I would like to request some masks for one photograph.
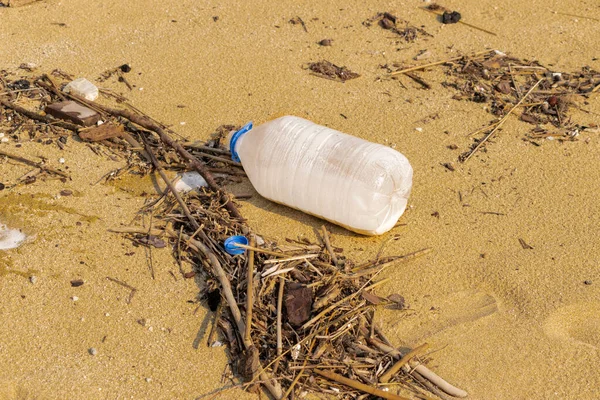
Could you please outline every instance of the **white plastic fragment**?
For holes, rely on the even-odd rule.
[[[201,187],[207,186],[207,183],[204,179],[198,172],[194,171],[189,171],[182,174],[175,184],[175,188],[178,192],[182,192],[186,193]]]
[[[79,78],[72,81],[65,86],[63,90],[64,92],[73,94],[81,96],[90,101],[94,101],[98,96],[98,88],[91,82],[84,78]]]
[[[26,235],[20,231],[16,229],[10,229],[4,224],[0,223],[0,250],[5,250],[15,248],[21,245],[24,240],[26,239]]]
[[[293,360],[297,360],[297,359],[299,356],[301,347],[299,343],[293,347],[291,351],[291,355]]]

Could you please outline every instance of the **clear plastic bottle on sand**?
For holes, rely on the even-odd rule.
[[[253,128],[251,123],[230,136],[230,147],[234,159],[241,162],[252,184],[261,195],[271,200],[322,218],[358,233],[369,235],[379,235],[391,229],[405,210],[412,185],[413,170],[407,158],[396,150],[343,133],[295,116],[284,116]]]

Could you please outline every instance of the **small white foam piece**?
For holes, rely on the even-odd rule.
[[[88,80],[84,78],[79,78],[72,81],[65,86],[63,90],[64,92],[73,94],[81,96],[90,101],[96,100],[99,92],[97,87],[92,83]]]
[[[205,180],[198,172],[194,171],[185,172],[180,175],[180,179],[175,183],[175,188],[178,192],[182,192],[186,193],[201,187],[207,186],[207,182]]]
[[[20,231],[16,229],[10,229],[4,224],[0,223],[0,250],[6,250],[18,247],[26,238],[26,235]]]

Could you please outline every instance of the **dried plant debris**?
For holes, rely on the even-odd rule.
[[[308,64],[308,69],[315,75],[323,78],[337,81],[342,82],[360,77],[360,74],[351,71],[345,66],[340,67],[328,61],[324,60],[322,61]]]
[[[492,51],[480,57],[465,58],[446,65],[448,76],[452,79],[442,84],[459,92],[452,97],[458,100],[467,100],[485,104],[488,111],[496,117],[503,117],[517,105],[530,90],[539,82],[537,86],[514,112],[521,120],[536,126],[529,134],[529,138],[557,137],[563,140],[576,140],[578,132],[582,129],[582,125],[572,121],[569,112],[571,108],[579,108],[585,99],[600,89],[600,72],[584,66],[580,71],[573,73],[557,72],[534,61],[521,60],[496,51]],[[489,128],[493,128],[497,121],[493,121]]]
[[[103,179],[114,180],[128,172],[145,174],[148,170],[144,156],[136,150],[143,147],[141,137],[148,132],[119,116],[111,115],[92,103],[85,103],[76,97],[60,90],[74,77],[57,69],[50,74],[32,75],[33,67],[14,73],[0,70],[0,141],[14,143],[17,148],[28,142],[34,142],[51,145],[64,149],[69,137],[77,137],[85,141],[92,152],[116,161],[123,160],[128,164],[117,172],[107,174]],[[208,142],[184,142],[183,146],[194,156],[206,164],[209,169],[221,174],[220,181],[237,181],[244,173],[240,165],[232,161],[228,151],[217,147],[220,140],[212,140]],[[3,181],[6,188],[33,183],[42,178],[67,180],[69,176],[60,164],[55,168],[46,163],[19,157],[16,151],[12,150],[0,155],[38,169],[14,182]],[[157,153],[158,162],[163,168],[180,170],[186,168],[186,163],[179,161],[173,152],[161,148]],[[216,135],[221,137],[235,127],[231,125],[218,128]],[[101,89],[100,94],[107,100],[115,100],[114,96]],[[150,138],[149,144],[158,147],[159,143]],[[125,99],[120,101],[131,108]],[[147,117],[140,111],[136,111],[142,117]]]
[[[388,340],[376,321],[375,312],[384,306],[402,312],[406,306],[402,296],[395,294],[387,298],[375,295],[375,289],[387,281],[378,278],[384,269],[399,262],[406,262],[428,253],[429,248],[398,256],[377,256],[375,260],[359,264],[347,258],[342,249],[334,246],[324,226],[317,241],[287,239],[281,243],[263,239],[254,232],[242,217],[233,198],[222,186],[224,180],[233,180],[243,173],[240,165],[231,161],[229,152],[219,146],[220,138],[234,126],[226,125],[220,127],[209,142],[179,142],[174,140],[164,126],[138,110],[112,108],[107,105],[62,93],[60,89],[66,79],[62,75],[29,77],[30,88],[17,93],[7,85],[17,80],[4,75],[1,81],[1,124],[10,131],[10,140],[24,142],[32,139],[16,132],[22,124],[31,126],[35,137],[49,125],[57,129],[57,136],[47,135],[52,144],[59,140],[58,134],[80,135],[88,140],[99,140],[87,144],[99,154],[118,156],[125,166],[105,175],[114,179],[128,171],[141,175],[157,170],[169,190],[149,198],[137,221],[149,220],[142,215],[152,214],[152,228],[142,225],[116,228],[112,231],[128,235],[135,245],[151,248],[170,248],[182,267],[181,275],[203,280],[202,297],[215,315],[213,328],[208,336],[208,345],[227,343],[233,372],[245,382],[246,390],[257,390],[260,384],[275,398],[283,398],[284,391],[295,396],[305,392],[330,394],[341,399],[367,398],[370,394],[388,398],[400,398],[396,393],[416,398],[444,396],[441,391],[463,397],[467,394],[444,381],[426,367],[428,360],[419,349],[399,349]],[[45,106],[67,100],[73,101],[98,113],[111,129],[96,131],[69,122],[61,127],[57,125],[60,121],[44,114]],[[204,178],[208,186],[179,194],[164,171],[179,171],[192,168]],[[224,250],[223,243],[231,235],[244,235],[261,244],[249,246],[243,255],[231,255]],[[129,303],[137,289],[113,278],[106,278],[130,290]],[[42,172],[59,174],[63,173],[34,162]],[[155,275],[151,265],[149,279]],[[3,181],[6,191],[12,187]],[[221,179],[212,175],[219,171]]]
[[[374,16],[363,22],[363,25],[369,27],[376,23],[378,25],[382,28],[390,31],[398,35],[407,42],[413,42],[417,40],[420,35],[432,37],[434,36],[426,32],[421,26],[421,28],[410,25],[408,21],[401,20],[392,14],[387,12],[383,12],[377,14]]]

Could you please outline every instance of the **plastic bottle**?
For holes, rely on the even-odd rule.
[[[233,158],[241,162],[252,184],[261,195],[271,200],[322,218],[358,233],[369,235],[382,234],[392,228],[405,210],[412,185],[413,170],[407,158],[396,150],[343,133],[295,116],[284,116],[252,128],[252,122],[231,135],[229,143]]]

